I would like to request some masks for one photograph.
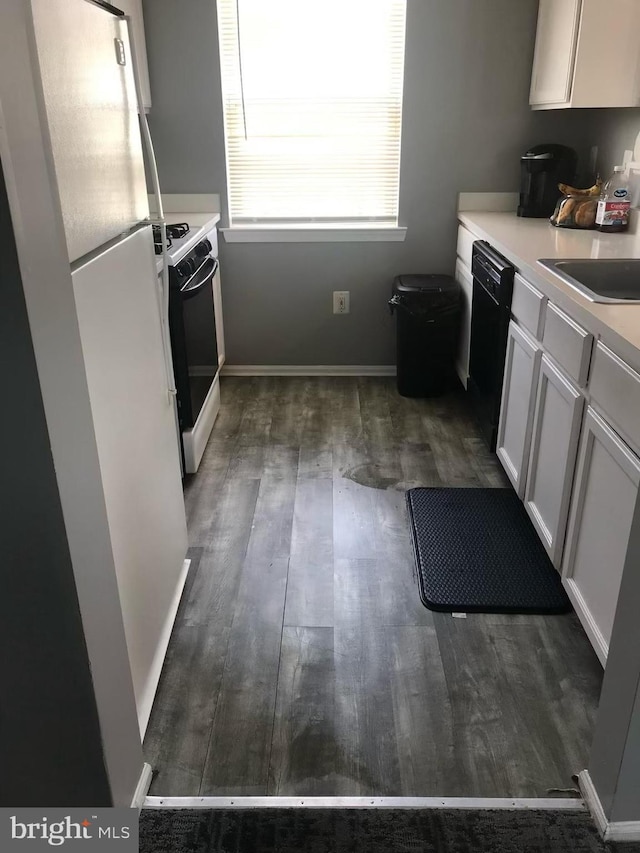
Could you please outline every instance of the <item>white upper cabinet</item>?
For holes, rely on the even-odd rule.
[[[142,92],[143,106],[146,112],[151,109],[151,95],[143,15],[142,0],[114,0],[114,5],[131,18],[130,35],[133,42],[137,60]]]
[[[636,0],[559,0],[540,0],[530,95],[530,103],[534,109],[543,109],[603,107],[635,107],[640,105],[640,41],[637,36],[640,26],[640,3]]]
[[[570,100],[575,52],[580,14],[581,0],[540,0],[530,97],[530,104],[535,105],[552,105],[564,106]]]

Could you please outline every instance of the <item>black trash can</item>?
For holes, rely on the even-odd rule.
[[[460,285],[451,276],[427,274],[398,275],[394,280],[392,297],[389,304],[392,313],[397,311],[397,388],[400,395],[408,397],[427,397],[440,395],[453,386],[455,382],[454,359],[458,343],[461,299]]]

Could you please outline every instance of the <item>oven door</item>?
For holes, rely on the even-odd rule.
[[[491,450],[495,450],[501,397],[509,313],[509,306],[501,306],[493,294],[486,289],[478,278],[474,276],[473,283],[471,341],[470,346],[470,362],[468,388],[474,402],[480,426],[489,444]]]
[[[194,426],[218,371],[218,361],[215,316],[212,282],[218,267],[218,260],[208,255],[196,271],[180,290],[174,289],[170,292],[169,319],[180,428],[186,431]]]

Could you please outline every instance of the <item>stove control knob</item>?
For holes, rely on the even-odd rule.
[[[177,264],[177,270],[180,276],[187,278],[192,275],[195,270],[195,266],[193,260],[187,259]]]
[[[199,257],[204,257],[210,253],[212,249],[212,245],[208,239],[205,239],[195,247],[195,254]]]

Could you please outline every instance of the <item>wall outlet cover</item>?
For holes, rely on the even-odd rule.
[[[348,314],[350,311],[350,291],[333,291],[333,314]]]

